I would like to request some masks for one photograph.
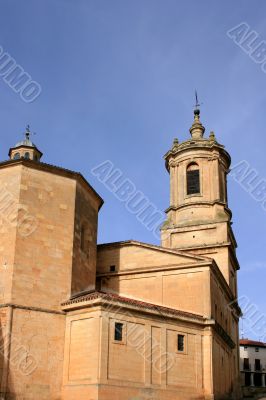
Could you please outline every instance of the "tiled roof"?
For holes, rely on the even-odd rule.
[[[190,318],[196,320],[202,321],[202,322],[206,319],[201,315],[196,314],[175,309],[142,301],[126,297],[124,297],[114,293],[108,293],[100,291],[93,291],[86,294],[82,294],[78,296],[74,297],[67,301],[62,304],[63,308],[65,306],[72,305],[83,302],[94,300],[99,298],[105,300],[109,301],[113,301],[137,307],[143,309],[161,312],[161,313],[171,315]]]
[[[266,344],[263,342],[250,340],[248,339],[240,339],[239,344],[243,346],[249,346],[262,347],[266,347]]]

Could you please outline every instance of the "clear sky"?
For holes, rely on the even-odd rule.
[[[244,22],[257,34],[258,40],[266,40],[266,1],[226,0],[222,1],[132,0],[26,0],[0,0],[0,45],[42,88],[40,96],[31,103],[26,103],[0,78],[0,130],[1,140],[0,153],[1,159],[7,159],[8,148],[21,139],[25,127],[28,122],[37,134],[33,140],[44,153],[43,161],[81,172],[106,201],[100,213],[99,242],[105,242],[132,239],[154,243],[159,242],[91,172],[92,168],[108,159],[161,211],[169,206],[169,178],[164,166],[163,155],[170,147],[175,136],[184,141],[188,136],[193,117],[194,91],[196,87],[202,104],[201,118],[207,132],[214,130],[219,141],[226,146],[232,157],[234,165],[245,159],[261,179],[266,179],[265,157],[266,139],[265,127],[266,91],[266,74],[258,63],[227,35],[227,31]],[[237,252],[241,266],[239,277],[239,293],[259,308],[257,316],[266,314],[265,280],[266,276],[265,247],[266,212],[240,184],[229,178],[229,205],[233,212],[233,226],[239,247]],[[264,334],[255,327],[248,329],[251,321],[244,321],[245,335],[258,338]]]

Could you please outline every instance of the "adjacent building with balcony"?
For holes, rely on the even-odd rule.
[[[240,365],[242,386],[244,387],[244,391],[256,392],[256,389],[266,393],[266,343],[251,340],[247,339],[240,339]]]

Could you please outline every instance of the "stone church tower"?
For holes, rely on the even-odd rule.
[[[235,252],[236,244],[231,227],[231,213],[228,207],[226,177],[230,164],[230,156],[212,133],[206,139],[197,108],[194,113],[194,122],[190,130],[191,139],[180,144],[175,140],[172,149],[165,155],[166,167],[170,174],[170,207],[166,210],[167,218],[161,232],[162,240],[161,246],[131,240],[97,245],[98,213],[104,202],[80,173],[43,163],[41,152],[31,140],[28,127],[24,139],[9,150],[9,160],[0,163],[0,229],[1,233],[0,254],[0,399],[7,400],[203,400],[240,400],[239,385],[238,323],[240,311],[236,301],[238,264]]]
[[[167,220],[162,230],[162,246],[176,249],[210,257],[214,259],[231,289],[235,297],[237,297],[237,271],[239,267],[235,251],[237,244],[231,226],[232,213],[228,207],[227,194],[227,176],[231,161],[230,156],[223,146],[216,141],[215,134],[211,132],[209,138],[204,138],[205,129],[200,120],[200,109],[194,109],[194,121],[190,129],[191,139],[179,144],[177,139],[175,139],[171,150],[165,155],[166,167],[170,174],[170,207],[166,210]]]

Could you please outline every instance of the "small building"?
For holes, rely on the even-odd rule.
[[[255,392],[255,388],[260,388],[260,392],[266,392],[266,353],[266,343],[251,340],[247,339],[240,339],[240,362],[241,380],[243,388],[249,388],[249,391]]]

